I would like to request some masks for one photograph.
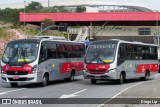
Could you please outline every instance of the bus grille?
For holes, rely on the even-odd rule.
[[[106,70],[89,70],[89,72],[94,74],[98,74],[101,73],[99,74],[105,73]]]
[[[26,78],[20,78],[18,79],[8,78],[9,81],[26,81],[28,79]]]
[[[7,75],[27,75],[28,73],[28,71],[7,71]]]

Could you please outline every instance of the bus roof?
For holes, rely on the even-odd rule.
[[[67,40],[65,37],[61,36],[35,36],[31,38],[40,39],[45,39],[58,40]]]
[[[65,42],[70,43],[83,43],[84,45],[84,42],[78,42],[65,40],[52,40],[46,39],[42,39],[41,42],[46,41],[59,42],[63,42],[67,43]]]
[[[65,42],[72,43],[83,43],[84,45],[84,42],[78,42],[66,40],[58,40],[50,39],[44,38],[46,39],[38,38],[29,38],[25,39],[20,39],[11,41],[8,43],[39,43],[44,41],[48,41],[59,42],[64,42],[67,43]]]
[[[140,42],[138,41],[128,41],[117,39],[109,39],[107,40],[101,40],[95,41],[92,43],[97,42],[103,42],[112,41],[116,41],[120,43],[127,43],[134,44],[145,45],[158,46],[156,44],[152,44]]]
[[[15,40],[8,42],[11,43],[27,43],[25,42],[30,43],[39,43],[40,41],[40,39],[17,39],[19,40]]]

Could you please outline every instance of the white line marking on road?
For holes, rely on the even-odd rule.
[[[96,107],[104,107],[104,104],[101,104]]]
[[[29,96],[21,96],[23,97],[18,97],[21,98],[27,98]]]
[[[78,94],[87,90],[88,89],[85,89],[81,90],[77,92],[73,93],[74,94]]]
[[[143,82],[139,82],[141,83],[137,83],[131,86],[124,89],[118,93],[111,97],[111,99],[107,100],[102,104],[101,104],[96,107],[103,107],[105,103],[106,104],[108,104],[106,103],[112,100],[112,98],[115,98],[119,95],[131,88],[140,84],[145,83]]]
[[[111,99],[107,100],[102,104],[101,104],[96,107],[103,107],[105,103],[106,104],[108,104],[106,103],[112,100],[112,98],[115,98],[119,95],[131,88],[133,88],[133,87],[143,83],[147,83],[155,81],[159,81],[155,79],[156,80],[142,82],[135,84],[129,87],[122,90],[122,91],[111,97]],[[157,76],[159,76],[158,74]]]
[[[133,87],[143,83],[154,82],[152,81],[156,81],[158,80],[153,80],[151,81],[147,81],[138,83],[124,89],[123,90],[112,97],[110,98],[115,98],[122,93]]]
[[[133,87],[143,83],[145,82],[139,82],[141,83],[137,83],[131,86],[124,89],[112,97],[110,98],[115,98],[122,93]]]
[[[63,95],[59,98],[69,98],[78,96],[80,95],[75,95],[81,93],[87,90],[88,89],[84,89],[82,90],[81,90],[77,92],[67,95]]]
[[[12,91],[1,92],[0,95],[8,94],[9,93],[22,90],[27,89],[25,88],[20,88],[22,89],[10,90]]]

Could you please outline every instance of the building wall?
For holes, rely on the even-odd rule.
[[[95,34],[95,36],[101,35],[99,36],[153,36],[157,35],[158,30],[160,33],[160,27],[152,26],[107,26],[103,27],[98,33]],[[144,35],[140,35],[139,32],[140,32],[140,28],[143,28],[141,29],[145,28],[143,31],[141,30],[143,32],[147,31],[151,33],[148,35],[149,34]],[[99,27],[95,27],[93,31],[94,31],[95,33],[98,28]]]
[[[99,28],[100,29],[100,26],[95,26],[97,27],[93,27],[93,32],[94,37],[93,35],[94,40],[112,39],[120,39],[130,41],[139,41],[147,43],[156,43],[158,41],[157,38],[158,32],[160,32],[160,27],[154,26],[106,26],[102,28],[103,29],[99,30],[99,32],[97,32]],[[138,28],[142,28],[149,29],[150,34],[148,35],[140,35],[139,32],[140,29]],[[80,28],[75,28],[73,29],[69,29],[70,33],[72,32],[75,36],[73,36],[74,39],[77,34]],[[96,32],[98,33],[94,34]],[[160,33],[159,34],[160,36]]]
[[[154,44],[155,42],[155,38],[152,36],[94,36],[94,41],[99,40],[113,39],[117,39],[129,41],[137,41],[141,42]]]
[[[100,27],[102,26],[94,26],[92,31],[93,31],[94,36],[100,36],[98,35],[103,36],[155,36],[159,33],[157,32],[160,32],[160,27],[154,26],[104,26],[103,28]],[[149,30],[150,34],[148,35],[140,35],[139,32],[140,28],[150,29]],[[81,28],[69,28],[68,32],[69,31],[71,34],[78,34],[79,30],[82,29],[83,29],[83,27]],[[100,28],[102,29],[100,30],[99,30]],[[148,30],[143,30],[146,31]]]

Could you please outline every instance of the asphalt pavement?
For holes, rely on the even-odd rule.
[[[9,83],[0,83],[0,98],[49,98],[127,98],[154,97],[159,97],[160,93],[158,92],[160,75],[156,75],[156,76],[151,77],[149,81],[130,80],[123,84],[124,85],[119,85],[117,82],[113,81],[99,81],[97,84],[93,85],[90,82],[90,80],[85,80],[84,81],[83,76],[76,77],[74,82],[56,81],[50,82],[50,84],[49,85],[45,87],[41,87],[37,84],[21,84],[17,87],[16,88],[12,88]],[[49,105],[34,105],[38,107],[44,106],[55,107],[97,107],[101,105],[99,104],[57,104],[51,105],[47,104]],[[10,105],[8,106],[14,107],[21,106],[19,105]],[[34,106],[32,105],[24,105],[27,106]],[[103,105],[106,106],[112,106],[110,105]],[[152,90],[150,89],[152,86]]]

